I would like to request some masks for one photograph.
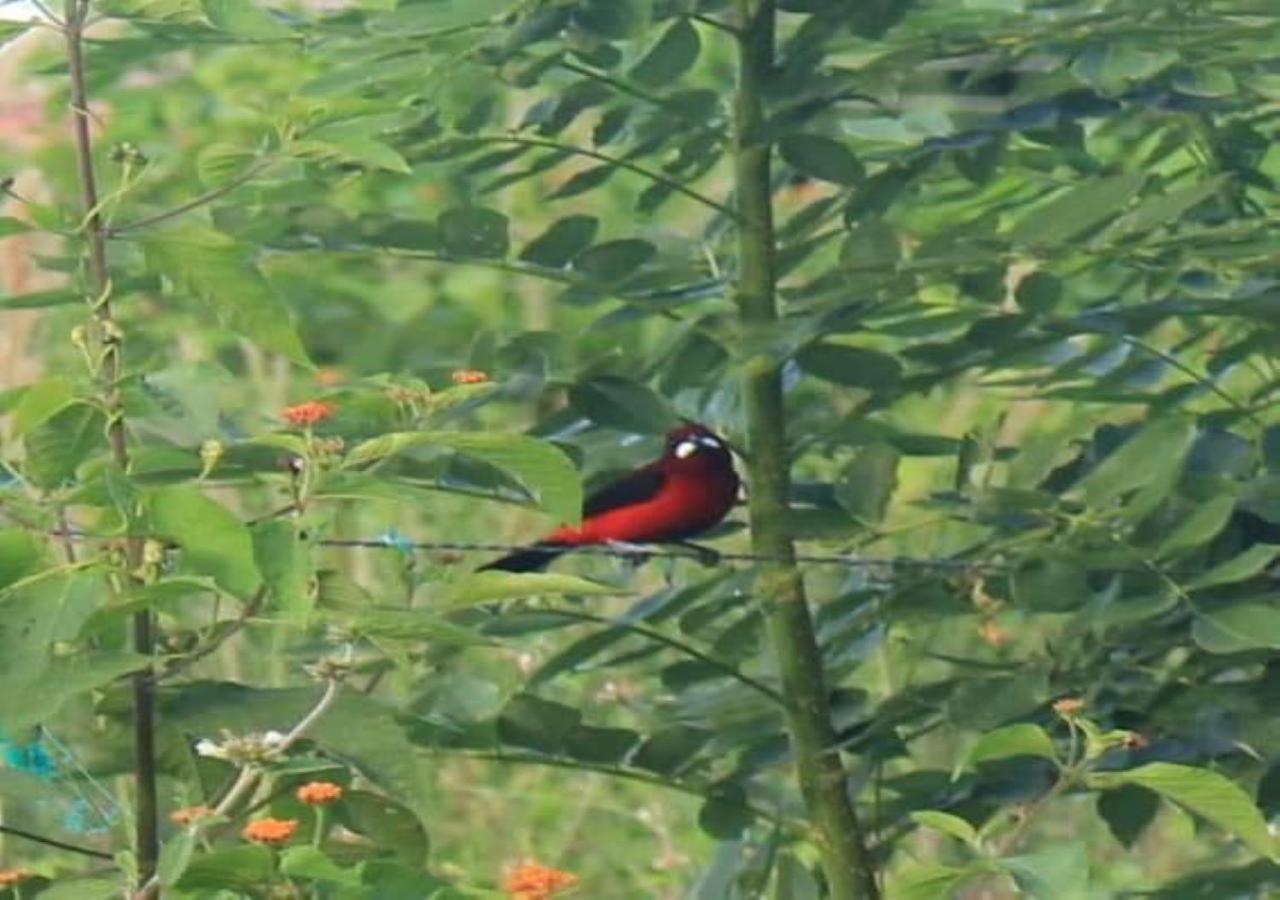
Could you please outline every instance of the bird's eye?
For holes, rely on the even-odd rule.
[[[687,439],[681,441],[674,446],[674,455],[679,459],[685,459],[697,452],[698,448],[697,441]]]

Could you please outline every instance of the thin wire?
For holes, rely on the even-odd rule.
[[[948,570],[963,572],[989,572],[1008,570],[1008,565],[996,562],[947,558],[892,557],[863,557],[850,554],[795,553],[791,558],[778,554],[760,554],[745,552],[722,552],[707,548],[676,549],[666,545],[620,543],[547,548],[556,552],[630,559],[644,558],[713,559],[715,564],[726,562],[794,562],[808,564],[843,566],[850,569],[901,568]],[[316,545],[335,548],[396,550],[401,552],[426,551],[504,553],[540,549],[539,545],[484,542],[410,540],[391,530],[381,537],[361,539],[326,538],[313,541]],[[55,530],[46,532],[49,536],[84,541],[117,539],[113,537],[72,530]]]

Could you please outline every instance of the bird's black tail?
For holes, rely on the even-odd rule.
[[[532,545],[479,567],[478,571],[496,570],[514,572],[530,572],[542,570],[554,559],[568,549],[560,545],[543,543]]]

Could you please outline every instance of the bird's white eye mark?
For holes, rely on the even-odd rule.
[[[713,449],[722,449],[723,445],[720,440],[713,436],[709,435],[703,435],[696,439],[698,443],[705,447]]]
[[[674,448],[674,455],[679,459],[686,459],[698,451],[698,443],[694,440],[687,439],[679,442]]]

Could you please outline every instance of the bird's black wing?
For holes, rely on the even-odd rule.
[[[583,516],[587,518],[619,508],[645,502],[656,496],[664,484],[665,476],[657,465],[649,465],[627,474],[590,494],[584,501]]]

